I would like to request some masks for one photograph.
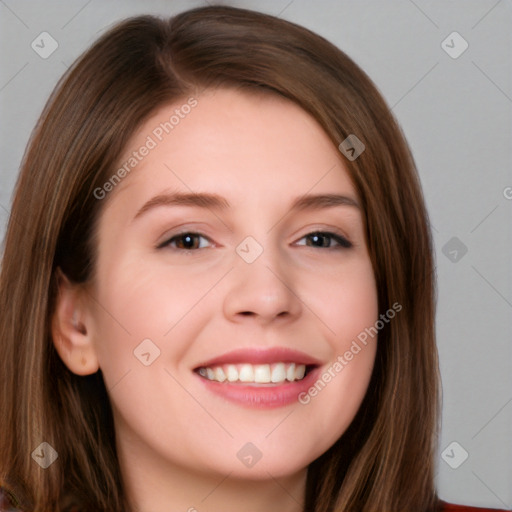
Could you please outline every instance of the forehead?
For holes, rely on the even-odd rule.
[[[265,197],[259,196],[260,200],[272,198],[270,191],[277,191],[277,199],[282,194],[299,195],[310,192],[321,193],[334,191],[355,192],[341,156],[334,144],[314,118],[293,102],[273,94],[254,94],[231,89],[216,89],[163,106],[138,129],[119,160],[118,167],[125,166],[129,171],[114,192],[135,196],[148,196],[159,189],[170,188],[187,191],[207,191],[245,199],[256,197],[258,190],[267,190]]]

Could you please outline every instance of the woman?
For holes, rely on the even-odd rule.
[[[185,12],[167,21],[145,16],[124,21],[101,38],[69,70],[48,102],[24,158],[6,238],[1,277],[2,413],[7,429],[0,442],[0,478],[12,507],[22,510],[96,510],[115,511],[204,510],[291,511],[466,511],[439,501],[434,486],[439,380],[434,334],[434,292],[432,252],[427,216],[413,160],[398,126],[370,79],[341,51],[308,30],[267,15],[226,7],[209,7]]]

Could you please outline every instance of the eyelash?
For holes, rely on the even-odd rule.
[[[322,231],[314,231],[302,237],[300,240],[302,240],[309,237],[321,235],[335,241],[339,245],[332,247],[315,247],[319,249],[327,249],[334,250],[347,249],[352,247],[352,243],[344,237],[338,234],[328,231]],[[209,238],[202,234],[196,232],[186,231],[175,235],[156,247],[159,249],[172,246],[170,245],[177,240],[187,237],[201,237],[211,242]],[[174,250],[183,250],[188,252],[200,249],[204,249],[204,247],[190,248],[186,248],[180,249],[176,247],[170,247]],[[303,246],[307,244],[299,244]]]

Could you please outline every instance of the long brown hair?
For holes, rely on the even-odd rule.
[[[126,500],[115,450],[115,435],[108,394],[100,371],[86,378],[71,373],[61,361],[53,345],[50,326],[56,299],[56,275],[59,268],[74,282],[87,282],[93,274],[95,262],[95,228],[103,203],[92,193],[112,176],[121,153],[138,127],[159,107],[212,87],[235,87],[250,92],[265,91],[288,98],[316,118],[336,147],[352,133],[365,143],[365,152],[345,165],[357,191],[365,214],[366,240],[375,275],[381,314],[398,302],[404,309],[380,331],[376,361],[369,389],[354,421],[338,442],[309,466],[305,500],[305,512],[382,511],[434,511],[437,505],[434,477],[439,405],[438,365],[434,331],[435,296],[431,239],[428,220],[414,162],[399,127],[372,81],[348,56],[321,37],[295,24],[256,12],[228,7],[205,7],[184,12],[168,20],[144,15],[123,21],[100,38],[64,75],[50,98],[31,137],[18,180],[6,236],[0,283],[0,344],[0,415],[3,423],[0,438],[0,484],[8,486],[24,507],[36,512],[64,510],[74,499],[84,510],[127,511],[131,508]],[[58,461],[44,470],[32,461],[31,452],[45,440],[58,451]]]

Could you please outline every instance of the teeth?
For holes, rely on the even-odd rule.
[[[227,376],[227,380],[230,382],[234,382],[238,380],[239,376],[236,366],[232,365],[228,365],[226,374]]]
[[[295,378],[299,380],[300,380],[304,377],[305,373],[305,367],[304,365],[300,365],[296,367]]]
[[[222,367],[216,367],[214,371],[214,379],[212,380],[216,380],[220,382],[224,382],[227,378]]]
[[[286,381],[295,381],[303,379],[305,375],[306,366],[302,364],[289,363],[279,362],[280,363],[255,365],[249,364],[240,364],[236,365],[232,364],[212,367],[203,367],[198,370],[198,373],[209,380],[220,382],[235,382],[265,384],[272,383],[283,383]]]
[[[295,363],[291,363],[288,367],[286,373],[286,380],[291,381],[293,381],[295,378]]]
[[[269,364],[266,364],[262,365],[255,365],[255,375],[254,382],[259,383],[270,383],[271,381],[271,373],[270,366]]]
[[[248,364],[243,364],[239,372],[239,376],[238,379],[242,382],[253,382],[254,380],[254,373],[252,365]]]
[[[271,382],[275,383],[282,382],[286,380],[286,374],[285,367],[284,363],[279,363],[277,364],[276,364],[272,371],[271,380]]]

